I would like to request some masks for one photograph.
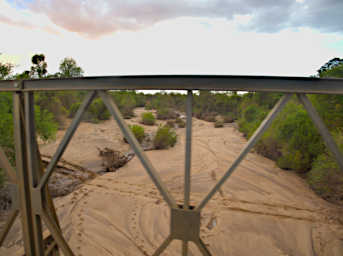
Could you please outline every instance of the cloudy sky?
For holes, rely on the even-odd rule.
[[[65,57],[73,57],[84,70],[87,75],[154,74],[210,74],[308,76],[314,74],[319,67],[333,57],[343,57],[343,0],[106,0],[102,1],[92,0],[0,0],[0,62],[11,62],[16,65],[16,72],[30,68],[30,57],[36,53],[45,53],[48,64],[48,71],[52,73],[56,72],[60,61]]]

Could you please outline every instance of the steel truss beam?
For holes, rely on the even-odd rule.
[[[82,89],[77,82],[82,81],[87,83],[91,80],[85,79],[28,81],[21,83],[14,95],[14,113],[16,156],[16,174],[1,148],[0,152],[0,167],[6,170],[15,192],[13,208],[9,216],[4,229],[0,234],[0,246],[2,243],[20,211],[22,223],[25,252],[27,256],[58,255],[58,247],[67,256],[73,256],[74,254],[64,239],[61,231],[53,204],[47,189],[48,181],[81,121],[82,116],[97,94],[100,96],[145,169],[171,210],[170,233],[153,255],[160,255],[174,239],[182,240],[182,255],[187,256],[189,242],[193,242],[199,249],[202,254],[207,256],[211,255],[205,244],[200,238],[200,219],[201,211],[231,175],[248,153],[261,137],[290,99],[292,94],[286,93],[274,107],[251,138],[233,163],[223,176],[196,207],[190,205],[191,171],[192,119],[192,89],[210,89],[229,88],[222,85],[228,82],[235,82],[238,87],[248,80],[256,82],[256,78],[218,76],[213,83],[205,84],[212,76],[195,77],[191,76],[177,76],[156,78],[147,76],[129,77],[94,78],[96,90],[89,92],[85,98],[47,168],[43,173],[37,142],[35,135],[33,91],[45,88],[46,84],[56,85],[52,89],[64,89],[64,83],[69,81],[77,84],[71,89]],[[178,205],[127,125],[113,99],[107,92],[98,88],[117,89],[118,82],[124,82],[125,87],[155,88],[156,82],[169,81],[163,88],[167,88],[177,82],[181,83],[183,89],[188,88],[186,107],[187,120],[186,131],[184,181],[184,202],[182,206]],[[268,82],[263,85],[259,83],[255,84],[260,91],[268,90],[269,82],[278,81],[281,87],[275,87],[273,91],[284,91],[283,82],[289,82],[287,92],[297,92],[298,99],[304,106],[323,138],[327,146],[332,152],[343,171],[343,160],[342,155],[328,130],[309,100],[306,95],[298,92],[307,91],[324,93],[343,93],[343,89],[334,86],[342,85],[342,81],[292,78],[287,79],[260,77],[260,82]],[[42,221],[45,223],[54,240],[49,246],[45,246],[42,236]],[[301,83],[310,83],[311,87],[306,89],[305,86],[298,90],[293,87]],[[322,84],[328,83],[331,87],[329,89],[316,86],[316,81]],[[197,87],[193,87],[193,82],[201,78],[202,83]],[[112,80],[113,84],[107,87],[103,85]]]
[[[24,80],[25,81],[12,80],[0,81],[0,91],[14,91],[27,90],[31,91],[76,90],[210,90],[233,91],[250,91],[296,93],[302,93],[343,94],[343,79],[335,79],[308,77],[293,77],[271,76],[243,76],[221,75],[142,75],[140,76],[114,76],[71,78]]]

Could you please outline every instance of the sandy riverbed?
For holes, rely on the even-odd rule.
[[[273,162],[254,153],[250,153],[223,187],[221,192],[214,197],[202,212],[201,236],[213,255],[231,256],[258,255],[304,255],[343,256],[343,218],[342,209],[328,203],[316,196],[301,179],[292,173],[278,169]],[[161,196],[150,180],[138,159],[134,157],[128,164],[114,173],[108,173],[86,183],[78,190],[65,197],[57,198],[55,202],[65,235],[76,256],[105,255],[151,255],[169,233],[169,211]],[[238,131],[228,124],[223,128],[214,129],[212,123],[194,119],[193,132],[193,141],[191,203],[197,204],[227,169],[243,147],[246,141]],[[96,147],[109,147],[126,152],[129,148],[123,141],[118,128],[112,120],[99,124],[82,123],[63,158],[95,170],[100,168],[101,163]],[[181,203],[183,194],[184,146],[185,129],[178,129],[178,141],[175,147],[170,149],[146,152],[174,197]],[[178,241],[174,241],[163,255],[181,255],[181,243]],[[42,153],[52,153],[61,137],[60,133],[56,142],[41,147]],[[10,233],[9,241],[18,235],[19,223]],[[202,255],[193,246],[190,255]],[[138,118],[134,118],[130,123],[138,122]],[[155,125],[146,129],[156,129]]]

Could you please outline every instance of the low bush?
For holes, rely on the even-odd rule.
[[[226,123],[230,123],[234,122],[235,118],[234,119],[234,114],[230,112],[227,114],[222,116],[223,122]]]
[[[321,154],[314,160],[311,171],[307,173],[306,178],[311,188],[319,195],[330,202],[343,204],[343,174],[334,158],[331,153],[326,151]],[[339,146],[342,152],[343,146],[343,133],[338,133],[340,134],[336,134],[335,139]]]
[[[166,126],[168,126],[172,128],[175,128],[176,123],[177,122],[173,120],[169,120],[166,122]]]
[[[137,141],[141,143],[144,140],[145,136],[145,131],[143,127],[138,125],[129,125],[129,127],[137,140]],[[127,141],[125,137],[124,136],[124,140],[127,144]]]
[[[153,143],[156,149],[163,149],[167,148],[172,147],[174,146],[177,140],[177,136],[175,132],[168,126],[164,125],[166,126],[160,126],[157,131],[153,141]]]
[[[150,101],[149,101],[144,105],[146,106],[144,106],[146,110],[152,110],[153,109],[152,105]]]
[[[175,111],[169,108],[162,108],[157,110],[157,119],[162,120],[174,119],[177,118],[178,115],[177,114]]]
[[[146,125],[154,125],[156,121],[155,117],[152,112],[144,112],[143,114],[142,112],[141,118],[142,118],[141,122]]]
[[[222,120],[218,120],[214,123],[214,127],[216,128],[220,128],[224,126],[224,124]]]
[[[184,128],[186,125],[185,121],[183,119],[179,118],[177,118],[175,122],[176,122],[177,126],[180,128]]]
[[[275,137],[276,136],[269,135],[268,131],[263,138],[263,139],[258,142],[255,147],[256,151],[260,154],[275,161],[277,161],[282,155],[281,150],[281,146],[279,142]]]
[[[96,99],[95,99],[89,107],[88,112],[90,112],[93,118],[100,121],[110,119],[110,114],[102,100],[103,99],[98,98]]]
[[[91,104],[83,115],[82,120],[89,122],[96,123],[100,121],[107,120],[109,120],[111,115],[110,114],[102,100],[99,98],[93,100],[92,104]],[[77,102],[73,104],[72,105],[69,111],[69,117],[72,118],[74,117],[81,104],[81,102]]]
[[[130,107],[127,107],[123,106],[120,110],[124,119],[132,119],[130,118],[134,117],[134,108]]]
[[[216,113],[205,113],[201,114],[201,119],[206,121],[209,122],[215,122],[216,120]]]

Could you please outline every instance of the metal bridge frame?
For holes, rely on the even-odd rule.
[[[81,78],[28,80],[19,81],[15,80],[0,81],[0,92],[5,91],[13,92],[13,109],[14,131],[16,154],[16,166],[12,167],[3,150],[0,147],[0,166],[7,174],[12,192],[12,209],[3,230],[0,230],[0,246],[2,245],[19,212],[21,217],[25,255],[29,256],[60,255],[60,249],[65,256],[73,256],[74,254],[65,240],[60,227],[53,203],[47,188],[48,181],[75,132],[81,120],[83,114],[96,95],[100,96],[150,177],[171,210],[170,229],[169,235],[153,255],[160,255],[174,239],[182,240],[182,256],[188,255],[188,242],[195,243],[204,256],[211,254],[200,237],[200,217],[201,211],[230,176],[263,134],[294,93],[307,111],[324,140],[326,145],[334,155],[342,171],[343,161],[342,155],[328,130],[305,94],[343,94],[343,79],[329,79],[293,77],[246,76],[184,75],[159,75],[152,76],[85,77]],[[236,159],[216,184],[198,205],[190,206],[192,110],[193,90],[230,91],[279,92],[284,94],[255,132]],[[188,90],[186,109],[187,118],[186,127],[186,137],[184,189],[184,205],[179,205],[170,193],[125,122],[113,99],[107,92],[109,90]],[[84,90],[89,91],[46,169],[43,170],[35,132],[34,108],[34,91],[57,91],[59,90]],[[43,221],[50,233],[47,237],[43,237],[42,226]]]

